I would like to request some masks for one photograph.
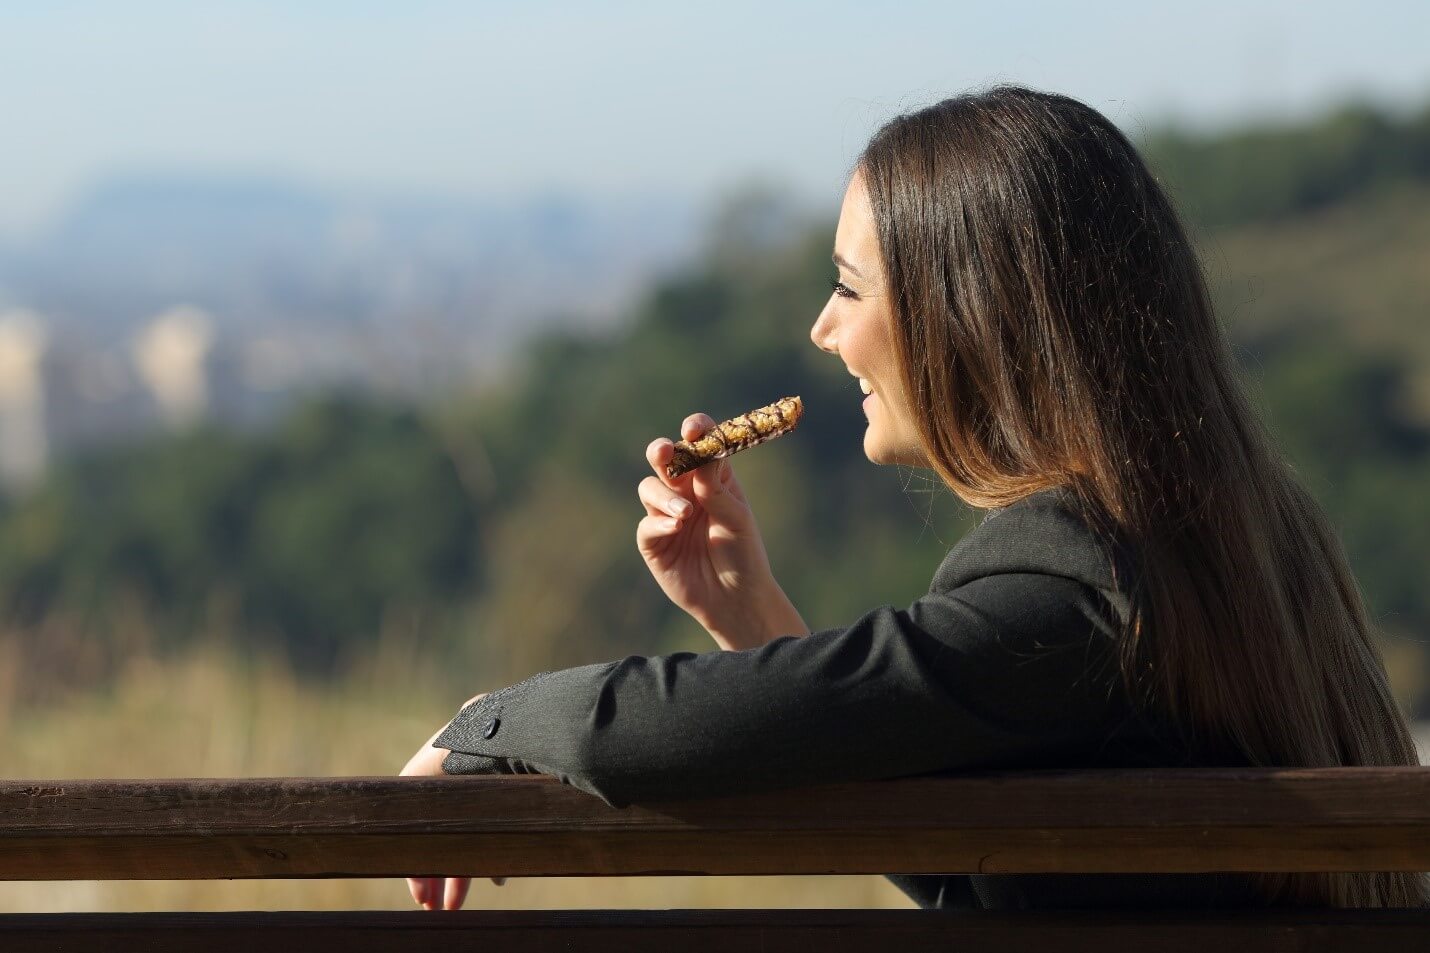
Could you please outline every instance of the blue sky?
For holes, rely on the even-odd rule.
[[[836,208],[843,173],[868,134],[889,115],[973,87],[1007,79],[1078,96],[1132,130],[1170,117],[1203,125],[1303,114],[1356,93],[1405,106],[1430,101],[1430,4],[1419,2],[1344,4],[1205,0],[1199,4],[1071,3],[672,3],[202,2],[8,2],[0,10],[0,232],[44,222],[90,184],[115,171],[166,170],[277,175],[324,187],[480,195],[554,189],[613,195],[655,187],[702,195],[759,175]]]

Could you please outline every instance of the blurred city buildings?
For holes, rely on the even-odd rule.
[[[36,481],[56,457],[77,449],[210,420],[241,427],[260,424],[300,393],[340,386],[420,400],[500,374],[522,341],[545,326],[610,324],[654,274],[691,254],[701,227],[694,204],[663,199],[591,201],[547,196],[479,204],[423,198],[337,199],[282,182],[168,176],[125,178],[97,188],[53,226],[0,249],[0,482],[13,489]]]

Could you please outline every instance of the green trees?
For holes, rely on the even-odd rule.
[[[1260,350],[1260,391],[1281,446],[1340,531],[1349,558],[1363,588],[1373,620],[1387,636],[1430,641],[1430,537],[1425,531],[1430,525],[1430,427],[1414,414],[1409,392],[1412,369],[1403,361],[1382,353],[1358,351],[1336,331],[1326,330],[1313,337],[1297,337]]]
[[[347,655],[367,652],[391,615],[419,616],[449,644],[477,643],[506,677],[631,653],[708,649],[704,633],[667,603],[635,553],[636,484],[648,472],[643,448],[696,410],[724,418],[791,393],[803,395],[807,409],[797,433],[734,463],[761,517],[774,570],[812,627],[842,625],[876,604],[907,602],[924,591],[933,566],[974,517],[956,499],[915,472],[873,467],[862,457],[859,389],[837,360],[813,348],[807,334],[828,293],[833,218],[783,241],[765,200],[754,193],[730,201],[699,262],[656,283],[614,333],[551,331],[531,341],[503,387],[421,408],[394,408],[349,393],[298,406],[268,433],[242,434],[203,429],[67,461],[32,496],[0,503],[0,622],[37,641],[57,614],[104,640],[126,605],[139,604],[168,646],[207,636],[218,606],[246,641],[280,647],[307,670],[324,671]],[[1430,638],[1430,415],[1426,409],[1430,236],[1430,109],[1403,121],[1358,106],[1305,126],[1200,139],[1172,132],[1153,137],[1150,152],[1204,232],[1217,303],[1274,433],[1341,531],[1378,625],[1411,638]]]
[[[299,663],[310,667],[328,665],[352,642],[370,638],[384,609],[440,604],[479,583],[476,540],[479,517],[441,446],[415,413],[336,395],[296,410],[273,432],[249,437],[207,429],[87,456],[64,464],[34,496],[9,504],[0,520],[0,598],[12,624],[34,625],[49,613],[62,612],[99,627],[123,597],[149,607],[162,641],[197,638],[215,599],[229,600],[252,638],[279,641]]]
[[[1295,216],[1399,182],[1430,180],[1430,105],[1407,117],[1397,118],[1374,106],[1358,102],[1343,107],[1315,122],[1280,126],[1262,125],[1213,136],[1200,136],[1173,129],[1154,131],[1145,144],[1146,155],[1171,185],[1185,211],[1208,226],[1219,227]]]

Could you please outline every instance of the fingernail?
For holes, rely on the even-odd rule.
[[[677,516],[683,517],[689,514],[691,508],[689,503],[682,499],[675,499],[671,505],[671,511]]]

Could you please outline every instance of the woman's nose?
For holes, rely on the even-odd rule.
[[[829,312],[827,307],[818,317],[811,329],[810,337],[815,346],[826,353],[837,354],[833,330],[833,322],[829,318]]]

